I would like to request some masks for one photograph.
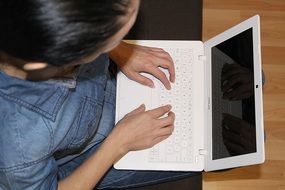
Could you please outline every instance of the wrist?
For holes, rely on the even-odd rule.
[[[112,60],[120,67],[121,67],[125,64],[128,59],[128,52],[126,48],[126,44],[125,42],[121,42],[119,45],[109,52],[109,55]]]
[[[120,135],[117,135],[112,132],[109,136],[105,139],[103,147],[104,146],[110,147],[109,148],[109,150],[112,150],[114,159],[114,163],[118,161],[120,159],[126,154],[128,153],[128,149],[123,142],[123,139],[118,136]]]

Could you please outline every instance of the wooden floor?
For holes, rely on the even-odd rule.
[[[256,14],[260,14],[261,20],[262,58],[263,68],[266,74],[266,84],[264,88],[264,115],[266,134],[266,162],[261,165],[251,166],[220,173],[203,173],[203,190],[251,190],[255,189],[262,190],[285,190],[285,0],[204,0],[203,27],[203,39],[204,41],[247,18]]]

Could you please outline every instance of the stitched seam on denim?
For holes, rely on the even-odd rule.
[[[98,104],[102,106],[103,104],[101,101],[91,97],[87,96],[85,96],[86,101],[88,101]],[[102,99],[102,101],[103,101],[103,100]]]
[[[77,135],[77,133],[79,129],[79,124],[81,120],[83,111],[85,107],[87,101],[86,100],[87,97],[84,97],[82,101],[83,101],[83,104],[80,106],[79,115],[75,122],[76,122],[77,127],[76,128],[76,133]],[[67,147],[69,147],[73,145],[74,144],[73,142],[76,138],[76,136],[75,134],[70,141],[70,142]]]
[[[39,108],[38,107],[28,103],[27,102],[10,95],[8,95],[0,91],[0,95],[5,98],[9,100],[11,100],[24,106],[38,113],[43,115],[43,116],[53,120],[54,122],[56,115],[57,111],[60,109],[61,105],[57,103],[62,99],[62,97],[66,95],[68,92],[66,89],[65,92],[60,94],[57,99],[56,105],[51,115],[49,112],[48,112]]]
[[[49,132],[50,140],[48,151],[47,153],[50,154],[53,146],[54,146],[54,136],[52,128],[48,122],[46,122],[46,121],[42,116],[41,118],[43,121],[45,125]]]
[[[52,148],[52,149],[50,153],[52,155],[57,151],[60,146],[62,141],[64,140],[69,133],[71,129],[71,128],[70,126],[64,137],[63,136],[59,144],[58,142],[57,145],[58,146],[53,147]],[[50,120],[46,119],[43,118],[44,121],[46,125],[47,125],[51,128],[52,132],[53,135],[54,133],[54,132],[52,128],[52,126],[50,122],[51,122]],[[53,136],[53,146],[54,146],[54,134]],[[67,148],[69,145],[68,143]]]
[[[30,162],[20,164],[8,167],[0,167],[0,171],[5,171],[3,172],[7,171],[8,172],[13,170],[14,169],[19,169],[17,168],[21,169],[22,167],[25,168],[27,164],[28,166],[32,165],[34,162],[36,163],[42,160],[46,159],[49,154],[48,152],[47,154],[46,154],[41,158],[37,160]],[[22,149],[21,144],[20,142],[16,144],[20,147],[20,152],[22,157],[22,161],[25,162],[24,157],[25,157],[23,153],[23,147]],[[21,137],[20,136],[20,133],[18,129],[18,125],[15,124],[14,126],[16,126],[16,127],[15,131],[16,129],[17,136]],[[17,118],[16,116],[15,119]]]
[[[56,105],[54,109],[53,110],[52,114],[54,117],[53,116],[53,121],[55,120],[56,114],[59,110],[61,108],[62,104],[59,104],[59,102],[62,98],[63,99],[62,101],[63,103],[66,98],[69,91],[65,89],[63,89],[63,93],[60,93],[60,94],[57,99],[57,101],[55,105]],[[58,90],[60,87],[57,88],[57,89]]]
[[[16,143],[20,153],[21,162],[24,162],[24,160],[25,156],[24,158],[23,147],[21,145],[21,141],[23,138],[21,135],[20,130],[18,124],[17,120],[16,122],[17,115],[17,113],[13,119],[13,124],[15,132],[17,136],[16,135],[16,139],[14,139]]]
[[[0,95],[9,100],[11,100],[24,106],[36,112],[37,112],[50,119],[53,119],[54,121],[55,115],[53,115],[35,106],[28,103],[13,96],[8,95],[0,91]]]
[[[168,182],[164,180],[167,180],[172,179],[179,180],[180,177],[188,176],[191,173],[186,173],[188,174],[184,174],[173,176],[167,177],[162,179],[152,180],[145,182],[137,183],[132,185],[118,186],[114,186],[110,185],[110,183],[103,187],[104,188],[130,188],[140,186],[146,185],[150,184],[149,185],[165,181],[166,182]],[[113,181],[112,183],[114,183]]]
[[[115,106],[115,102],[110,102],[112,101],[105,100],[105,103],[112,104],[110,105]]]
[[[102,112],[103,108],[103,104],[101,102],[87,96],[85,96],[83,101],[84,101],[83,107],[80,108],[80,115],[79,122],[80,124],[80,122],[82,118],[82,114],[84,111],[87,103],[90,102],[94,103],[95,105],[100,107],[100,111]],[[76,143],[73,143],[74,139],[75,139],[75,137],[71,140],[71,144],[70,142],[69,146],[71,145],[72,147],[72,145],[76,146],[76,145],[80,144],[90,138],[84,138]],[[99,121],[102,114],[98,117],[100,118],[94,117],[87,125],[88,125],[93,122],[93,121],[98,119]],[[79,130],[79,123],[77,128],[76,132],[77,131]]]
[[[115,107],[114,103],[113,102],[111,103],[107,101],[105,101],[106,104],[110,104],[111,106]],[[106,135],[101,133],[98,131],[97,130],[97,134],[101,134],[100,135],[105,137],[105,138],[109,135],[108,133],[106,137]],[[112,131],[114,129],[115,125],[115,120],[113,126]]]
[[[6,99],[11,100],[20,104],[35,111],[44,115],[45,114],[47,114],[49,118],[54,117],[51,114],[35,106],[28,103],[13,96],[8,95],[0,91],[0,95],[1,95],[6,98]]]
[[[37,160],[21,164],[14,166],[2,168],[0,168],[0,171],[9,172],[16,170],[23,169],[27,167],[31,166],[35,164],[37,164],[46,159],[50,157],[50,154],[47,154],[45,155],[41,158]]]

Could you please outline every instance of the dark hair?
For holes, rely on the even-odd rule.
[[[94,52],[103,45],[106,40],[112,36],[121,28],[123,24],[120,19],[124,15],[126,15],[130,4],[130,0],[0,0],[0,21],[1,25],[0,34],[0,50],[13,56],[22,59],[32,61],[43,61],[56,66],[67,64],[77,60]]]

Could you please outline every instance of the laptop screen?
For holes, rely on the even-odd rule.
[[[256,135],[255,112],[255,97],[254,75],[253,44],[253,29],[251,28],[211,48],[212,54],[212,125],[212,137],[213,141],[212,145],[213,155],[213,160],[246,154],[252,153],[256,152]]]

